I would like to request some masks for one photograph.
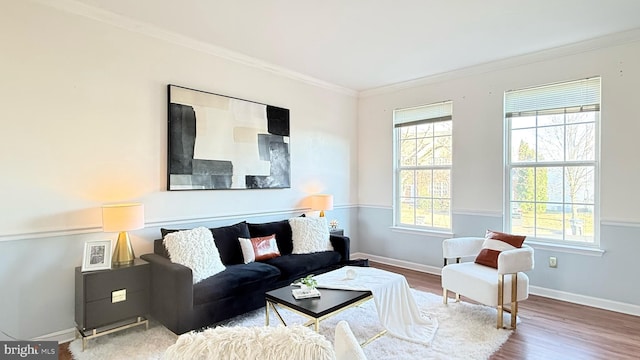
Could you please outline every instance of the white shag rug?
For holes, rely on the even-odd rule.
[[[508,338],[512,331],[496,328],[496,309],[464,302],[456,303],[451,298],[448,305],[443,305],[441,296],[412,289],[417,303],[422,312],[438,319],[439,327],[431,347],[405,341],[386,335],[365,346],[364,351],[369,360],[400,359],[406,360],[439,359],[488,359]],[[146,332],[143,327],[136,327],[87,341],[87,349],[83,352],[80,338],[75,340],[69,346],[75,360],[161,359],[165,350],[177,340],[177,336],[156,322],[150,322],[150,329]],[[352,308],[320,323],[320,332],[333,343],[336,324],[341,320],[347,321],[356,337],[361,343],[383,330],[379,322],[373,301],[369,301],[357,307]],[[224,326],[264,326],[265,318],[264,308],[228,320]],[[280,313],[288,324],[303,324],[307,319],[290,311],[281,310]],[[277,317],[271,313],[271,326],[280,325]],[[505,323],[510,323],[509,314],[505,314]]]

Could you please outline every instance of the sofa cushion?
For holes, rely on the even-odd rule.
[[[203,227],[199,227],[194,229],[170,233],[164,239],[164,243],[169,253],[171,262],[183,265],[192,269],[193,283],[195,284],[226,269],[222,263],[218,250],[209,229]]]
[[[498,302],[498,277],[495,269],[469,261],[455,264],[450,264],[442,268],[442,273],[441,277],[442,287],[456,293],[460,293],[464,296],[486,305],[491,306],[497,306]],[[529,294],[529,278],[523,271],[517,274],[517,301],[521,301],[527,299]],[[504,303],[506,304],[512,301],[511,296],[511,286],[512,276],[506,276],[504,280]]]
[[[268,236],[275,234],[279,250],[282,256],[283,255],[291,254],[293,249],[292,240],[292,231],[288,220],[284,220],[280,221],[263,223],[247,223],[248,228],[250,235],[249,237],[261,237]]]
[[[289,219],[289,223],[291,227],[292,231],[293,254],[301,254],[333,250],[330,240],[330,235],[326,219],[325,217],[298,217]]]
[[[324,252],[320,252],[308,254],[292,254],[271,259],[265,261],[266,264],[272,265],[278,268],[282,275],[281,279],[287,279],[296,280],[305,275],[312,273],[317,270],[332,266],[339,263],[341,258],[340,253],[333,251],[326,251]]]
[[[162,238],[163,238],[168,234],[180,231],[188,230],[190,229],[172,229],[162,228],[160,229]]]
[[[281,273],[278,268],[261,262],[253,262],[248,264],[237,264],[227,266],[225,270],[194,285],[193,292],[194,305],[202,304],[223,298],[232,297],[255,296],[256,289],[267,288],[269,284],[274,283],[279,278]],[[219,310],[224,312],[224,309]]]
[[[240,243],[245,264],[255,261],[262,261],[276,257],[280,255],[275,236],[275,234],[263,237],[257,237],[249,239],[243,238],[238,239]]]
[[[236,224],[228,226],[224,226],[210,229],[212,233],[217,246],[220,252],[222,260],[226,265],[241,264],[244,262],[241,248],[237,238],[249,238],[250,236],[249,230],[246,222],[241,222]]]

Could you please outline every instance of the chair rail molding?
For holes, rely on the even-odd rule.
[[[268,211],[270,212],[253,212],[239,213],[211,216],[174,219],[169,219],[149,220],[145,221],[145,228],[164,227],[179,225],[211,222],[215,221],[234,220],[241,219],[245,220],[250,218],[289,215],[295,213],[312,211],[308,208],[296,208],[295,209]],[[13,241],[48,238],[64,236],[88,234],[102,232],[102,226],[95,226],[49,229],[41,231],[4,234],[0,234],[0,242],[7,241]],[[334,209],[347,209],[352,206],[343,205],[341,206],[335,206]]]

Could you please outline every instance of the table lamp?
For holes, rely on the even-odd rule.
[[[119,232],[118,238],[112,258],[112,264],[115,266],[120,266],[133,264],[135,257],[131,243],[127,231],[144,228],[144,204],[133,203],[127,204],[102,205],[102,220],[104,232]]]
[[[312,196],[311,201],[311,210],[320,210],[319,217],[325,217],[324,210],[333,210],[333,195],[323,194],[317,194]]]

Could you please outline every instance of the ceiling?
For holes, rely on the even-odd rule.
[[[442,73],[475,65],[560,46],[640,27],[640,0],[352,0],[68,0],[99,8],[136,22],[229,50],[242,56],[255,59],[266,66],[282,69],[351,90],[361,91]]]

